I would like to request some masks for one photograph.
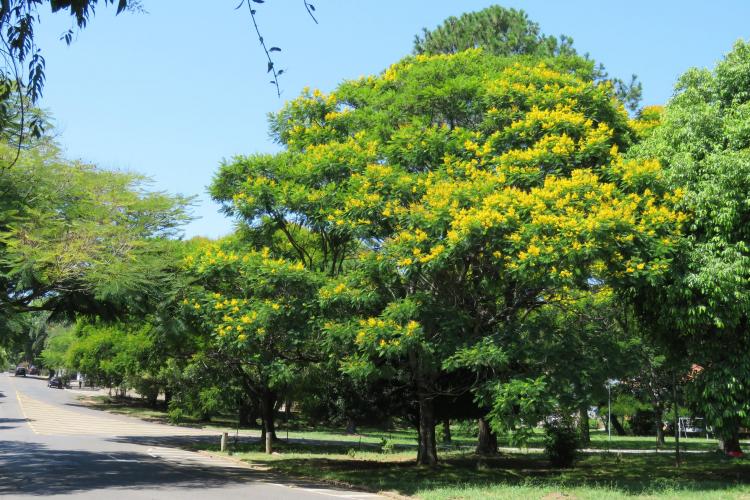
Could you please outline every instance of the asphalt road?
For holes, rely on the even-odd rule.
[[[116,416],[83,407],[77,401],[75,391],[47,388],[44,380],[17,377],[4,373],[0,375],[0,499],[61,498],[90,499],[160,499],[201,500],[242,498],[261,499],[376,499],[381,497],[368,493],[338,489],[292,480],[243,467],[231,461],[175,448],[175,444],[184,440],[219,439],[217,434],[206,431],[149,423],[123,416]]]

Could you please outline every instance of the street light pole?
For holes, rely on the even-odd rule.
[[[611,385],[610,381],[607,382],[608,394],[608,427],[607,425],[608,433],[608,448],[611,447]]]

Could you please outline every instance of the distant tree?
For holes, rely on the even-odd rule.
[[[493,54],[502,56],[525,55],[534,55],[546,57],[561,55],[576,55],[571,38],[564,35],[559,38],[542,34],[538,24],[530,20],[524,11],[494,5],[480,11],[463,14],[457,18],[452,16],[446,19],[443,24],[432,30],[423,29],[422,35],[416,35],[414,42],[414,53],[431,55],[440,53],[453,54],[472,48],[481,47]]]
[[[118,311],[153,307],[148,300],[156,288],[164,286],[175,278],[170,271],[176,260],[172,238],[180,234],[181,225],[190,218],[186,214],[189,198],[145,191],[146,179],[139,175],[102,170],[90,165],[65,160],[56,145],[43,141],[31,149],[22,151],[14,168],[0,169],[0,316],[31,311],[50,311],[59,315],[76,311],[108,316]],[[0,144],[0,157],[16,155],[14,147]]]
[[[570,56],[577,56],[572,37],[565,35],[556,37],[543,34],[538,24],[530,20],[524,11],[495,5],[479,11],[466,13],[457,18],[452,16],[447,19],[439,26],[432,30],[423,29],[422,36],[416,34],[413,48],[414,54],[454,54],[461,51],[474,48],[481,48],[490,53],[501,56],[532,55],[541,57]],[[642,95],[642,85],[634,74],[629,82],[616,78],[609,78],[601,63],[592,75],[601,80],[609,79],[615,90],[615,94],[633,113],[638,108]]]

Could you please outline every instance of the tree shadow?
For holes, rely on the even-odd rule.
[[[41,497],[107,488],[139,489],[192,488],[211,488],[236,483],[279,481],[278,475],[236,467],[207,464],[168,461],[142,453],[117,451],[109,452],[96,452],[80,450],[52,449],[43,444],[15,441],[0,441],[0,496],[16,494],[36,495]],[[305,486],[315,488],[314,484],[301,483]]]
[[[357,459],[339,456],[338,458],[302,457],[296,452],[291,458],[253,456],[253,463],[279,473],[308,477],[320,477],[362,486],[375,490],[395,491],[403,495],[413,495],[441,488],[466,487],[501,488],[511,486],[531,486],[561,488],[582,487],[600,487],[626,495],[640,495],[667,491],[704,492],[725,490],[740,484],[750,484],[750,460],[732,461],[710,455],[685,457],[681,467],[675,469],[673,459],[667,456],[643,455],[623,457],[611,456],[584,457],[573,469],[553,468],[544,457],[539,455],[507,455],[489,458],[470,455],[463,457],[443,458],[436,468],[419,467],[413,461]]]

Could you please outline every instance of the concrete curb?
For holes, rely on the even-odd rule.
[[[358,485],[355,485],[341,481],[336,480],[313,477],[297,475],[292,475],[276,472],[270,467],[264,466],[259,466],[230,455],[225,455],[199,449],[197,453],[214,458],[227,460],[251,470],[261,472],[274,474],[281,478],[287,478],[297,480],[301,480],[322,486],[332,486],[357,492],[357,491],[376,494],[383,496],[400,500],[406,500],[414,497],[405,496],[392,492],[378,490]]]

